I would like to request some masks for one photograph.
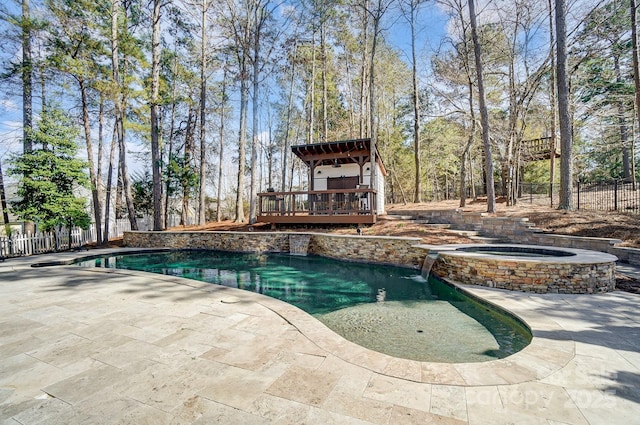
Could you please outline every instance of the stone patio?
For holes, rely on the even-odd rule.
[[[367,350],[342,339],[307,314],[283,302],[252,293],[172,277],[119,270],[87,269],[71,266],[32,268],[31,263],[82,256],[88,253],[68,253],[7,260],[0,265],[0,423],[5,424],[459,424],[633,424],[640,418],[640,296],[618,291],[591,295],[532,294],[466,286],[468,290],[515,313],[528,323],[535,334],[531,346],[505,359],[483,363],[459,364],[427,363],[398,359]]]

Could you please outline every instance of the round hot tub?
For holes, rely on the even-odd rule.
[[[431,247],[430,256],[433,262],[430,271],[439,277],[460,283],[539,293],[594,293],[615,290],[615,267],[616,257],[605,253],[580,249],[516,244],[476,245],[468,244]]]

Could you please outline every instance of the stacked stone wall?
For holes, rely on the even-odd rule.
[[[380,237],[366,237],[343,235],[313,234],[308,252],[325,257],[362,262],[372,262],[385,264],[402,265],[413,268],[420,269],[429,250],[415,246],[420,243],[420,238]]]
[[[326,257],[352,261],[394,265],[420,269],[429,249],[416,247],[420,242],[420,238],[386,237],[374,237],[307,233],[311,236],[307,253]],[[187,249],[207,249],[237,252],[289,252],[289,236],[295,233],[281,232],[124,232],[124,245],[129,247]]]
[[[125,232],[123,240],[124,245],[129,247],[150,248],[196,249],[207,249],[237,252],[289,252],[289,235],[285,233],[239,232],[135,232]]]
[[[508,217],[494,217],[484,213],[470,212],[463,212],[459,210],[432,210],[428,211],[410,210],[397,212],[398,214],[411,215],[418,218],[427,219],[430,223],[445,224],[450,224],[456,229],[477,231],[483,236],[498,238],[503,242],[512,243],[550,246],[568,248],[586,249],[609,253],[618,257],[621,261],[640,266],[640,249],[618,246],[623,242],[618,239],[585,237],[544,233],[526,218]]]
[[[439,259],[433,264],[432,271],[439,276],[457,282],[503,289],[540,293],[571,293],[576,294],[605,292],[615,290],[615,263],[588,264],[541,262],[509,260],[448,255],[441,252]]]

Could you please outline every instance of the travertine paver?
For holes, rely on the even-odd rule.
[[[369,351],[340,338],[307,314],[287,304],[255,294],[164,276],[126,271],[91,270],[70,266],[31,268],[30,264],[52,256],[7,260],[0,265],[0,424],[358,424],[634,424],[640,416],[640,296],[619,292],[596,295],[536,295],[474,287],[466,289],[519,315],[531,326],[535,337],[530,346],[507,359],[479,364],[439,364],[397,359]],[[81,254],[57,254],[61,259]]]

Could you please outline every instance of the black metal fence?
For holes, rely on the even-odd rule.
[[[640,213],[640,185],[629,183],[622,181],[607,182],[590,184],[577,182],[573,187],[573,204],[575,209]],[[551,188],[550,183],[530,183],[526,182],[522,184],[520,201],[535,204],[550,204],[551,202],[549,195]],[[560,188],[559,184],[553,184],[553,201],[552,205],[558,205],[559,199]]]

